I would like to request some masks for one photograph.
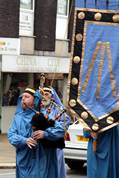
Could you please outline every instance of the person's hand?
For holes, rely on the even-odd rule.
[[[32,137],[34,140],[43,139],[44,137],[44,131],[42,130],[36,130],[38,131],[34,131],[32,135]]]
[[[94,139],[98,138],[97,137],[97,133],[95,132],[91,132],[91,137]]]
[[[37,141],[35,140],[31,137],[29,137],[26,141],[27,146],[28,146],[31,150],[33,146],[34,148],[37,144]]]

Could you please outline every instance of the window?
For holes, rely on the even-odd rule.
[[[31,0],[20,0],[20,8],[32,10],[33,8],[33,1]]]
[[[61,40],[67,39],[67,35],[68,21],[69,5],[69,0],[58,0],[57,9],[57,14],[56,29],[56,38],[59,39],[63,39]],[[64,26],[63,27],[63,28],[60,27]]]
[[[58,0],[58,8],[56,9],[58,9],[57,13],[59,14],[57,15],[62,15],[67,16],[68,14],[68,0]]]
[[[16,106],[17,104],[18,98],[21,93],[22,95],[22,93],[24,90],[28,85],[29,80],[28,76],[29,77],[27,73],[4,73],[3,76],[3,83],[2,87],[3,89],[2,102],[2,106]]]
[[[20,29],[19,34],[22,36],[33,36],[33,32],[34,28],[33,30],[34,22],[34,1],[36,0],[20,0],[20,26],[19,31]]]

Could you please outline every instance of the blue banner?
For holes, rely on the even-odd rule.
[[[113,24],[109,24],[97,23],[98,24],[91,22],[87,24],[86,29],[86,37],[85,42],[84,57],[81,71],[80,75],[82,76],[81,79],[79,89],[80,87],[80,96],[79,98],[84,105],[86,105],[89,110],[98,118],[105,114],[109,113],[110,112],[115,108],[117,101],[117,96],[119,92],[119,44],[118,46],[119,40],[118,36],[119,34],[119,26],[113,26]],[[101,53],[103,53],[103,55],[101,58]],[[84,91],[82,91],[82,88],[84,88]],[[96,49],[97,51],[97,56],[96,53]],[[95,60],[94,57],[94,53],[95,55]],[[102,65],[99,64],[102,62]],[[84,80],[88,79],[88,81]],[[97,78],[100,77],[99,79]]]
[[[85,0],[75,0],[75,7],[84,8],[85,6]]]
[[[75,0],[75,7],[80,8],[88,8],[101,9],[105,9],[110,10],[108,9],[113,10],[118,10],[119,8],[119,0]]]
[[[74,39],[72,49],[73,49],[72,54],[73,54],[72,59],[72,63],[70,73],[70,81],[69,104],[74,111],[86,122],[91,129],[95,129],[94,131],[106,129],[114,126],[119,123],[119,44],[119,15],[114,11],[100,10],[92,9],[94,10],[88,9],[77,9],[75,15],[76,13],[76,20],[74,26],[75,27],[74,34]]]

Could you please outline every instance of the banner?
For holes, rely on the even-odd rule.
[[[118,46],[119,38],[119,16],[116,11],[98,10],[93,10],[79,9],[75,11],[74,34],[73,44],[72,49],[72,58],[70,72],[70,78],[69,105],[74,112],[87,124],[90,129],[96,132],[100,132],[108,129],[118,124],[119,118],[119,44]]]
[[[110,10],[108,9],[113,10],[118,10],[119,8],[119,0],[75,0],[75,7],[78,8],[91,8],[95,9],[93,8],[98,9],[105,9]]]

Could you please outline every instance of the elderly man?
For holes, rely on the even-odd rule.
[[[59,97],[54,89],[49,87],[45,87],[41,89],[41,92],[43,96],[41,108],[41,112],[48,116],[48,117],[52,119],[52,118],[56,118],[57,114],[61,113],[63,111],[64,107]],[[64,157],[63,149],[59,148],[57,148],[57,154],[58,170],[58,178],[66,178],[65,162]],[[69,125],[71,122],[71,120],[69,116],[65,113],[63,113],[58,119],[57,117],[57,121],[63,126],[65,130],[67,130]]]
[[[10,143],[16,147],[16,178],[58,178],[57,159],[56,149],[54,148],[48,148],[43,146],[41,141],[41,143],[40,144],[40,139],[56,140],[64,137],[64,129],[62,125],[58,122],[56,120],[54,127],[47,128],[45,131],[41,130],[36,130],[38,131],[33,132],[31,122],[32,118],[34,114],[33,107],[34,109],[35,92],[36,91],[30,88],[27,88],[24,92],[22,96],[21,104],[22,108],[17,112],[16,113],[13,119],[11,126],[8,131],[8,139]]]

